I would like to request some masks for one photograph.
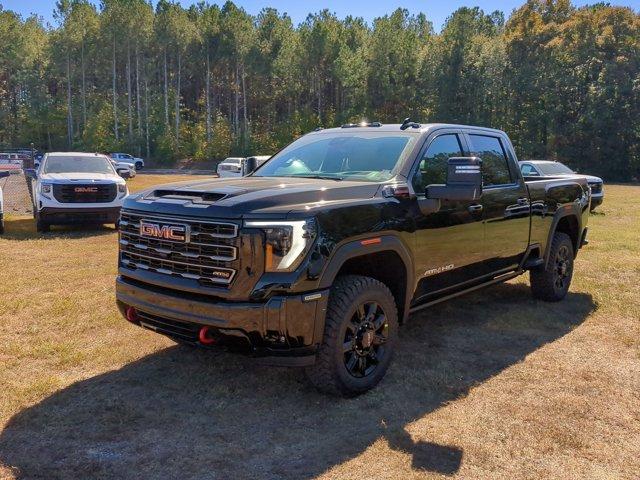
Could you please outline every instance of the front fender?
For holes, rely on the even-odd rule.
[[[414,261],[410,250],[399,237],[387,234],[376,236],[373,235],[352,240],[338,246],[333,252],[321,274],[320,278],[319,287],[323,289],[331,288],[341,268],[348,260],[367,255],[384,252],[393,252],[397,254],[403,262],[406,273],[406,291],[404,301],[404,305],[400,306],[403,312],[403,320],[407,318],[410,307],[410,303],[415,290],[414,267]],[[387,268],[394,268],[390,264]]]

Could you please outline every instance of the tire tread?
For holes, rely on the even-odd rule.
[[[338,278],[335,282],[330,294],[327,310],[323,340],[319,348],[316,363],[306,370],[307,376],[313,385],[319,390],[329,394],[341,396],[353,396],[368,390],[374,385],[367,388],[354,390],[346,386],[336,375],[336,367],[333,346],[337,344],[338,338],[344,319],[357,297],[364,291],[379,290],[382,295],[387,296],[393,306],[393,310],[386,313],[388,318],[397,319],[397,309],[394,298],[387,286],[381,282],[370,277],[355,275],[346,275]]]

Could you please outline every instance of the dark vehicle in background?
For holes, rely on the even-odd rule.
[[[119,272],[116,283],[117,304],[124,317],[132,323],[170,337],[181,344],[238,349],[272,364],[304,367],[311,382],[322,391],[346,396],[360,394],[374,387],[383,377],[397,348],[402,348],[397,328],[408,321],[411,313],[448,299],[530,272],[533,297],[548,301],[561,301],[568,292],[577,252],[586,242],[591,192],[584,177],[523,179],[510,139],[501,131],[477,127],[439,124],[421,125],[407,120],[401,125],[363,124],[316,131],[296,140],[247,177],[195,181],[157,187],[125,198],[120,225]]]
[[[591,190],[591,211],[603,203],[604,195],[603,180],[599,177],[579,173],[575,172],[565,165],[559,162],[546,160],[525,160],[520,162],[520,167],[524,177],[543,177],[547,178],[554,177],[570,177],[578,175],[586,178]]]

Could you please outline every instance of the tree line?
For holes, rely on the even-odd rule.
[[[608,179],[625,180],[640,177],[640,15],[631,9],[601,3],[576,9],[569,0],[529,0],[507,17],[501,12],[486,13],[478,8],[460,8],[449,17],[439,34],[424,14],[412,15],[401,8],[370,23],[355,17],[338,18],[328,10],[310,14],[304,22],[295,26],[290,17],[270,7],[253,16],[229,1],[221,6],[202,2],[185,9],[177,2],[161,0],[154,7],[144,0],[102,0],[98,8],[87,0],[59,0],[55,6],[53,27],[38,17],[23,18],[10,10],[0,10],[0,146],[34,145],[45,150],[129,151],[168,165],[179,158],[218,159],[231,154],[271,154],[306,131],[364,119],[396,123],[409,116],[418,121],[474,124],[504,129],[510,134],[521,158],[552,158]]]

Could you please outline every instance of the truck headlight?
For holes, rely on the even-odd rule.
[[[246,221],[244,225],[249,228],[259,228],[264,232],[265,240],[265,272],[290,272],[296,269],[309,250],[316,236],[316,225],[314,219],[297,221]]]
[[[50,184],[41,184],[41,193],[44,194],[51,194],[52,190],[52,185]]]
[[[126,184],[118,184],[118,193],[121,194],[126,194],[127,192],[127,188]]]

